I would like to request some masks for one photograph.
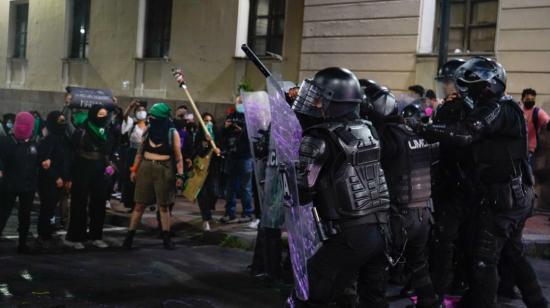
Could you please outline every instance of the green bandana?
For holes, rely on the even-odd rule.
[[[107,141],[107,137],[106,132],[104,128],[101,128],[88,121],[87,124],[91,131],[99,138],[103,141]]]
[[[166,103],[162,102],[158,102],[152,106],[149,113],[153,116],[159,118],[165,118],[169,117],[171,113],[171,109],[170,108]]]
[[[206,126],[207,130],[208,131],[210,136],[212,139],[213,140],[215,140],[215,136],[213,128],[213,123],[208,123],[204,126]]]
[[[84,124],[88,117],[88,113],[87,111],[85,112],[76,112],[73,114],[74,124],[75,126],[79,126],[83,124]]]
[[[40,132],[40,127],[41,121],[40,119],[36,117],[34,123],[34,127],[33,136],[38,136]]]

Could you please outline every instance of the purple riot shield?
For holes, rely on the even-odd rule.
[[[300,299],[307,300],[309,296],[309,289],[307,267],[307,260],[315,254],[320,244],[316,231],[316,227],[311,205],[301,206],[298,199],[298,192],[295,165],[299,157],[298,151],[302,137],[302,129],[296,116],[286,101],[279,82],[270,76],[267,80],[267,86],[270,102],[272,123],[271,130],[271,136],[274,141],[277,159],[283,190],[283,203],[285,207],[285,224],[288,234],[289,246],[295,281],[295,292]]]
[[[268,155],[269,141],[269,127],[271,123],[270,103],[268,95],[266,91],[249,92],[241,91],[241,96],[243,100],[245,115],[246,126],[250,145],[254,161],[255,183],[259,196],[260,204],[263,212],[264,208],[263,204],[264,194],[265,174]]]

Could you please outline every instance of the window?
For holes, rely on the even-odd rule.
[[[250,8],[249,37],[248,42],[250,46],[258,55],[263,56],[267,55],[268,52],[280,55],[282,55],[282,51],[284,34],[285,10],[285,0],[252,0]]]
[[[88,51],[89,26],[90,16],[90,0],[74,0],[72,10],[72,21],[70,53],[70,58],[86,58]]]
[[[14,58],[26,58],[27,36],[28,12],[28,2],[23,4],[16,4],[15,29],[15,38],[13,54]]]
[[[146,17],[145,40],[145,58],[160,58],[167,57],[169,53],[171,30],[172,0],[148,0],[146,7]]]
[[[448,50],[451,52],[494,52],[496,28],[498,9],[498,0],[451,0],[451,12]],[[434,50],[437,50],[439,43],[439,27],[440,19],[441,1],[438,0],[438,4],[436,17],[435,42]]]

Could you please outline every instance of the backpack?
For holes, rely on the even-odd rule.
[[[540,108],[538,107],[533,108],[532,119],[536,134],[537,148],[535,149],[539,149],[540,147],[540,140],[539,131],[540,133],[539,126],[539,114]]]

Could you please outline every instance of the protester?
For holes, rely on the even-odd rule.
[[[109,120],[107,109],[99,105],[94,105],[88,112],[88,116],[82,126],[78,127],[72,135],[71,140],[75,158],[72,170],[72,176],[73,182],[71,194],[70,217],[69,225],[66,237],[67,244],[78,250],[85,249],[84,242],[89,239],[93,245],[99,248],[105,248],[109,246],[102,240],[105,215],[105,204],[107,199],[108,183],[105,178],[110,172],[111,167],[110,160],[114,142],[112,136],[108,130]],[[89,219],[89,232],[87,233]]]
[[[220,151],[217,147],[211,155],[211,159],[208,168],[208,174],[197,198],[203,222],[202,227],[203,231],[210,231],[210,223],[212,219],[212,210],[215,209],[215,205],[218,198],[218,185],[220,174]],[[209,113],[204,113],[202,116],[210,136],[210,137],[205,136],[204,132],[201,129],[197,134],[194,147],[194,157],[204,157],[212,152],[212,148],[210,142],[210,138],[216,142],[219,134],[217,131],[215,122],[213,116]]]
[[[222,132],[224,140],[223,151],[226,157],[224,174],[226,189],[226,202],[225,215],[219,220],[224,223],[248,222],[252,221],[253,208],[252,205],[252,183],[253,161],[250,148],[244,115],[244,108],[240,96],[236,100],[236,110],[227,116]],[[236,212],[236,203],[237,193],[240,193],[240,195],[243,211],[241,220],[237,219]]]
[[[152,106],[150,113],[150,125],[144,136],[142,146],[138,151],[131,172],[131,179],[136,182],[135,197],[135,205],[126,237],[123,244],[124,249],[131,249],[137,227],[145,210],[145,206],[156,202],[159,207],[164,249],[172,250],[175,248],[170,238],[171,220],[168,207],[174,203],[175,193],[175,186],[182,187],[183,164],[179,137],[170,118],[171,110],[167,104],[160,102]],[[173,165],[176,164],[177,174],[174,174]]]
[[[5,184],[3,195],[3,205],[0,209],[0,234],[1,234],[10,216],[17,198],[19,202],[18,219],[19,244],[16,251],[23,254],[30,253],[30,249],[27,245],[27,239],[29,231],[31,210],[37,185],[38,155],[37,146],[32,137],[35,122],[32,114],[25,112],[19,112],[15,118],[13,130],[7,137],[3,137],[0,141],[0,175]]]
[[[48,248],[55,226],[55,209],[61,198],[63,189],[70,180],[70,172],[71,150],[69,141],[66,135],[66,120],[63,114],[58,111],[53,111],[48,114],[46,122],[47,134],[38,146],[38,158],[41,165],[39,172],[39,192],[41,205],[38,226],[38,241],[43,248]]]
[[[16,115],[12,113],[7,113],[3,115],[2,125],[4,130],[6,134],[9,134],[13,128]]]
[[[425,93],[425,88],[420,85],[411,85],[413,86],[409,86],[408,89],[410,91],[418,97],[416,98],[423,98]]]
[[[550,122],[550,116],[542,109],[536,106],[535,108],[537,92],[531,88],[527,88],[522,91],[521,102],[524,114],[528,127],[528,138],[529,160],[529,164],[533,169],[535,165],[535,154],[539,140],[539,134],[541,129],[545,128],[550,130],[550,125],[547,124]]]
[[[130,179],[130,167],[133,166],[135,157],[138,150],[142,143],[143,135],[147,127],[147,102],[137,100],[133,100],[128,106],[124,113],[124,119],[122,127],[122,132],[121,165],[121,176],[120,178],[122,190],[122,200],[121,200],[125,207],[131,211],[134,207],[134,202],[135,184]]]
[[[437,109],[439,102],[434,91],[430,89],[426,91],[424,103],[425,105],[424,111],[428,117],[432,117],[433,113],[433,111]]]

